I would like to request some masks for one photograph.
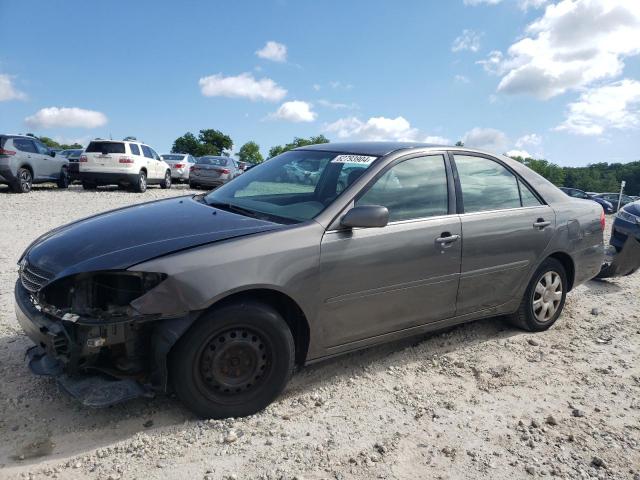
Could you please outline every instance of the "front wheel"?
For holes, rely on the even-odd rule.
[[[243,417],[260,411],[272,402],[285,387],[293,371],[295,354],[294,342],[290,329],[278,312],[269,306],[258,302],[241,302],[223,307],[206,314],[196,322],[178,342],[172,351],[169,363],[171,380],[178,396],[184,404],[199,416],[209,418]]]
[[[160,184],[161,189],[167,189],[171,188],[172,184],[171,172],[167,171],[163,180]]]
[[[543,331],[551,327],[559,317],[563,309],[565,303],[568,285],[566,271],[562,263],[553,258],[547,258],[536,271],[527,287],[525,294],[519,308],[509,319],[514,325],[531,332]]]
[[[140,171],[137,177],[136,182],[134,185],[134,191],[138,193],[144,193],[147,189],[147,179],[146,174],[144,171]]]

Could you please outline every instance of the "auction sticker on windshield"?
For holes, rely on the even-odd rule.
[[[370,156],[356,155],[337,155],[330,163],[351,163],[364,165],[368,165],[372,163],[377,157]]]

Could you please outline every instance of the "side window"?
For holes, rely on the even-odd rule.
[[[388,208],[391,221],[397,221],[444,215],[448,213],[448,201],[446,169],[443,155],[433,155],[406,160],[396,165],[385,173],[356,201],[356,205],[382,205]]]
[[[142,150],[145,157],[153,159],[154,157],[152,151],[149,147],[145,145],[141,145]]]
[[[538,206],[542,204],[537,197],[533,193],[525,183],[518,179],[518,183],[519,185],[522,204],[523,207],[529,207]]]
[[[21,151],[31,153],[38,153],[38,152],[33,141],[31,140],[20,138],[13,138],[13,144],[15,148]]]
[[[131,152],[132,155],[140,155],[140,150],[137,144],[130,143],[129,145]]]
[[[41,143],[37,141],[32,142],[35,143],[37,149],[39,154],[46,155],[50,155],[50,151],[46,146]]]
[[[480,157],[460,155],[455,155],[455,162],[458,172],[461,188],[465,213],[521,207],[520,197],[517,178],[503,166],[494,161]]]
[[[158,161],[161,161],[161,157],[157,154],[157,152],[151,148],[149,148],[151,152],[154,159]]]

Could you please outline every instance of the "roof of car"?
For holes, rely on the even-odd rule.
[[[414,142],[398,142],[376,141],[368,142],[354,142],[318,144],[300,147],[294,150],[307,150],[326,151],[340,153],[348,153],[377,156],[383,156],[398,150],[413,148],[421,148],[446,147],[443,145]]]

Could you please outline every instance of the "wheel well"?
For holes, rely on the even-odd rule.
[[[20,168],[24,168],[30,171],[33,179],[34,177],[34,171],[31,165],[27,164],[24,164],[19,167]]]
[[[575,266],[572,258],[568,254],[561,252],[557,252],[553,254],[548,258],[553,258],[557,260],[562,264],[565,269],[567,276],[568,288],[569,292],[573,287],[575,276]]]
[[[301,365],[305,362],[308,350],[310,339],[310,331],[308,322],[302,310],[294,300],[285,294],[276,290],[264,289],[255,289],[236,293],[222,299],[211,306],[210,308],[215,308],[224,305],[244,300],[252,300],[261,302],[271,306],[280,314],[287,323],[293,335],[296,349],[296,364]]]
[[[144,167],[143,166],[140,170],[140,172],[144,172],[146,176],[147,174],[147,169]]]

